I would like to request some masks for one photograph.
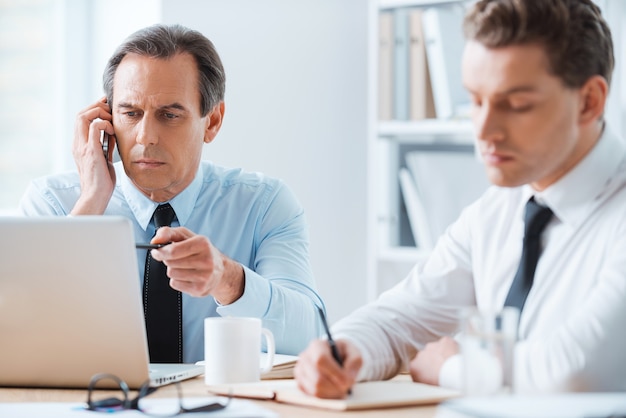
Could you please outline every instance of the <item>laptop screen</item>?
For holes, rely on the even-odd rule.
[[[103,372],[115,374],[136,388],[149,377],[148,355],[132,227],[129,220],[121,217],[101,216],[82,216],[80,217],[0,218],[0,343],[0,386],[52,387],[86,387],[92,375]]]

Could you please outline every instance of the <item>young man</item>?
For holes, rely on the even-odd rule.
[[[293,194],[281,181],[258,174],[223,168],[201,159],[203,145],[212,142],[221,127],[224,114],[225,75],[221,61],[212,43],[200,33],[180,26],[155,25],[134,33],[116,50],[105,68],[103,82],[106,96],[77,114],[73,152],[78,171],[35,180],[20,203],[25,215],[122,215],[133,222],[137,242],[172,243],[159,249],[138,250],[140,280],[143,287],[151,362],[193,362],[203,359],[203,320],[210,315],[258,317],[274,334],[277,352],[296,354],[320,333],[320,321],[316,306],[324,306],[316,291],[308,254],[308,233],[303,210]],[[174,336],[163,335],[161,328],[173,318],[164,311],[160,300],[151,298],[155,293],[174,294],[177,313]],[[153,215],[166,212],[173,216],[171,226],[159,228]],[[100,140],[102,130],[112,139],[105,159]],[[149,279],[163,264],[167,267],[167,277]],[[118,148],[121,162],[111,164],[113,146]],[[176,350],[175,358],[161,353],[166,346]]]
[[[580,391],[626,391],[626,332],[626,145],[604,122],[603,113],[614,63],[611,34],[596,5],[590,0],[480,0],[471,7],[464,24],[467,41],[462,64],[463,80],[473,99],[472,117],[477,141],[492,186],[478,201],[466,208],[438,242],[427,262],[416,266],[403,282],[336,324],[333,331],[343,362],[343,369],[333,360],[326,341],[316,340],[302,354],[295,371],[299,386],[306,392],[322,397],[343,397],[356,380],[388,379],[403,369],[409,370],[414,381],[460,388],[459,346],[452,337],[459,329],[458,311],[464,306],[476,306],[482,310],[497,310],[510,305],[520,307],[519,340],[515,347],[514,388],[521,392]],[[521,282],[515,278],[523,247],[525,205],[549,208],[539,260],[528,292],[515,304]]]

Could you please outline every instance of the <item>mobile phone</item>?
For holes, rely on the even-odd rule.
[[[110,160],[109,159],[109,155],[110,138],[108,134],[104,131],[101,131],[101,141],[103,153],[106,161]]]

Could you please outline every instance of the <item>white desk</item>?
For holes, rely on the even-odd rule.
[[[387,418],[400,418],[404,417],[419,418],[430,418],[436,415],[436,406],[429,406],[394,408],[362,411],[336,412],[295,406],[277,403],[273,401],[253,401],[265,408],[274,411],[284,418],[343,418],[347,416],[370,417],[379,417],[383,415]],[[0,402],[86,402],[87,390],[65,389],[17,388],[0,388]],[[197,397],[209,395],[205,387],[203,377],[201,376],[182,383],[182,392],[185,397]],[[152,397],[176,397],[175,385],[170,385],[161,388]]]

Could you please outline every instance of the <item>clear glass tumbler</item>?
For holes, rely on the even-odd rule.
[[[480,310],[473,307],[465,309],[461,312],[461,353],[463,361],[463,392],[467,395],[481,395],[504,394],[513,392],[514,347],[517,340],[519,316],[519,310],[514,307],[506,307],[496,312]]]

